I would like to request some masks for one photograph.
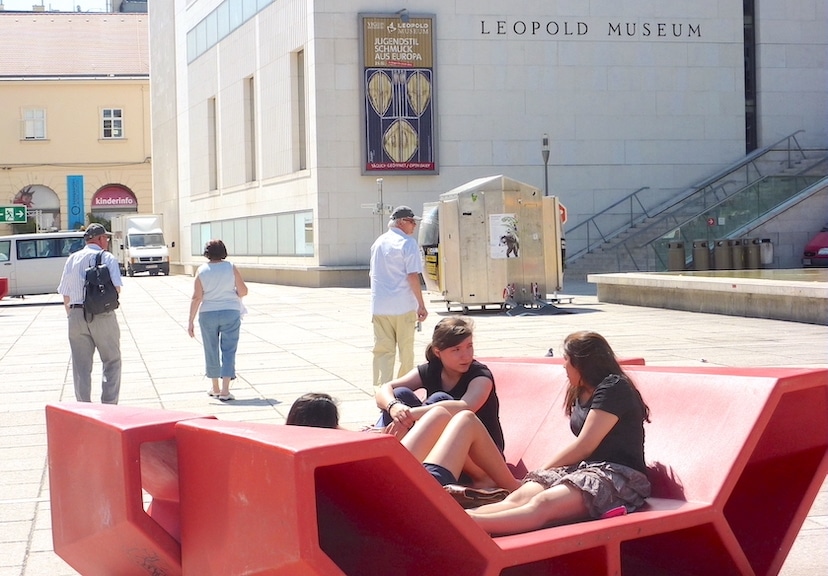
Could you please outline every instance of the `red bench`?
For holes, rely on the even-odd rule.
[[[828,469],[828,370],[803,369],[681,368],[626,366],[652,410],[652,423],[646,425],[645,449],[653,483],[653,496],[643,510],[625,516],[553,527],[522,534],[492,538],[486,535],[394,439],[373,434],[196,419],[180,420],[175,426],[179,472],[182,574],[196,576],[239,574],[319,575],[452,574],[515,576],[559,574],[773,574],[779,571]],[[498,383],[508,460],[517,471],[535,468],[572,435],[561,405],[565,378],[563,368],[555,363],[486,359]],[[61,479],[53,476],[53,508]]]
[[[500,558],[503,567],[522,566],[515,574],[675,574],[679,573],[768,574],[778,573],[828,469],[828,370],[715,368],[681,368],[625,366],[652,410],[651,423],[646,425],[645,451],[654,493],[643,510],[623,517],[549,528],[534,532],[493,539],[504,553]],[[488,361],[498,383],[508,460],[521,472],[539,466],[555,448],[573,438],[561,406],[565,377],[561,369],[551,372],[541,366]],[[550,398],[549,405],[542,405],[537,398]]]
[[[46,406],[46,414],[53,545],[55,552],[83,576],[99,575],[144,576],[148,574],[181,575],[179,492],[174,424],[182,420],[203,417],[189,413],[86,403],[69,402]],[[152,503],[148,510],[143,509],[143,491],[152,496]]]
[[[4,277],[0,277],[0,301],[4,297],[9,294],[9,279]]]

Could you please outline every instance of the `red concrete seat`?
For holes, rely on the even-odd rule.
[[[652,422],[646,425],[645,451],[654,493],[642,511],[618,518],[553,527],[529,533],[495,538],[502,551],[503,574],[674,574],[678,572],[728,574],[774,574],[780,569],[828,469],[828,370],[715,368],[681,368],[625,366],[651,409]],[[522,438],[521,465],[529,469],[542,465],[551,450],[573,439],[558,395],[550,394],[549,389],[566,385],[562,368],[551,368],[546,379],[522,363],[489,363],[498,384],[508,456],[515,438]],[[539,397],[551,398],[550,410],[526,445],[532,427],[512,416],[534,418],[541,409],[535,405]]]
[[[84,405],[47,407],[55,550],[82,574],[180,574],[195,576],[240,574],[317,575],[453,574],[475,576],[523,576],[561,574],[645,576],[683,574],[766,575],[778,572],[828,471],[828,369],[677,367],[625,366],[651,409],[651,423],[646,424],[645,451],[654,493],[642,510],[620,517],[555,526],[521,534],[491,537],[484,533],[395,439],[377,434],[220,421],[158,411]],[[567,378],[560,363],[486,359],[497,381],[508,459],[516,471],[537,468],[557,449],[573,439],[561,404]],[[172,521],[180,517],[181,565],[176,565],[176,539],[140,509],[140,488],[152,494]],[[180,496],[180,515],[176,512],[176,477]],[[173,454],[177,454],[177,477],[173,470]]]
[[[289,576],[351,574],[363,576],[397,574],[427,574],[431,562],[440,574],[482,574],[488,562],[485,554],[495,549],[491,539],[471,522],[463,510],[394,438],[373,433],[201,420],[178,423],[176,431],[180,453],[183,573],[194,576],[225,576],[233,574],[260,574]]]
[[[9,282],[8,278],[4,277],[0,277],[0,299],[8,295],[9,291]]]
[[[83,576],[125,576],[155,574],[173,576],[181,574],[178,501],[179,493],[174,427],[176,422],[203,417],[189,413],[74,402],[47,405],[46,410],[53,543],[55,552]],[[153,497],[153,504],[147,513],[143,506],[143,490]]]

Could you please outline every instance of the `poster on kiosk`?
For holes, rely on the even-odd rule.
[[[563,273],[561,246],[562,229],[560,204],[555,196],[545,196],[538,188],[500,175],[476,179],[440,195],[439,202],[425,204],[419,239],[425,262],[425,280],[427,288],[442,295],[449,310],[458,306],[465,314],[470,307],[539,306],[547,303],[547,295],[562,289]]]

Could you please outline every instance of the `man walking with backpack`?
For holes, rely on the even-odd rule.
[[[87,296],[85,285],[87,269],[94,267],[98,256],[109,272],[110,280],[116,292],[120,292],[122,284],[118,261],[107,249],[110,240],[106,230],[101,224],[93,223],[86,228],[84,238],[87,246],[68,257],[57,291],[62,295],[68,319],[68,333],[72,359],[75,396],[77,401],[91,402],[91,377],[94,353],[97,348],[103,365],[101,402],[107,404],[118,404],[121,375],[120,330],[114,309],[92,315],[83,308]]]

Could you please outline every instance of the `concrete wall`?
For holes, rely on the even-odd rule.
[[[806,134],[797,138],[804,147],[826,149],[828,142],[828,3],[821,0],[756,0],[757,26],[757,79],[760,143],[769,144],[788,135],[794,129],[806,129]]]

